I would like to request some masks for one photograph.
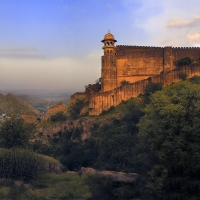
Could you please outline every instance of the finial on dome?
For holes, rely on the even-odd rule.
[[[114,38],[114,36],[110,33],[110,29],[109,32],[105,35],[103,40],[100,42],[108,41],[106,40],[117,42]]]

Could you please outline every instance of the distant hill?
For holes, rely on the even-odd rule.
[[[14,114],[21,114],[25,112],[29,113],[40,114],[40,112],[35,108],[23,100],[17,97],[10,93],[6,95],[5,96],[1,94],[0,95],[0,114],[6,113],[7,115]]]
[[[25,94],[23,95],[17,95],[19,98],[25,101],[29,104],[33,106],[34,108],[38,109],[40,107],[44,107],[49,105],[49,101],[43,99],[38,97],[34,97],[29,95],[25,95]]]

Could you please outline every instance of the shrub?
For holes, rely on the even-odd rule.
[[[121,82],[121,86],[122,86],[126,85],[130,83],[129,81],[124,80],[122,81]]]
[[[22,180],[29,181],[35,178],[37,178],[40,173],[43,172],[44,168],[44,160],[40,157],[29,150],[19,149],[9,149],[11,150],[6,150],[0,153],[0,173],[1,171],[0,177],[3,178],[9,178]]]
[[[162,89],[162,83],[157,83],[151,82],[147,84],[145,88],[144,98],[144,102],[147,103],[149,103],[150,99],[150,96],[157,91],[163,90]]]
[[[50,119],[50,120],[54,122],[60,121],[64,121],[68,118],[67,117],[63,112],[60,112],[56,113],[57,114],[51,116]]]
[[[180,79],[185,80],[187,79],[187,74],[184,72],[180,72],[179,77]]]
[[[70,117],[73,119],[77,119],[81,112],[81,111],[83,108],[85,106],[89,103],[87,102],[83,99],[83,100],[78,99],[70,108],[69,113],[70,113]]]
[[[177,66],[181,66],[188,65],[192,64],[192,59],[189,57],[185,57],[181,59],[176,61]]]
[[[15,118],[17,117],[13,116],[10,118],[5,120],[0,128],[0,137],[1,141],[0,142],[2,147],[10,148],[17,147],[26,147],[28,144],[30,132],[32,131],[30,127],[24,123],[24,120],[20,118]]]

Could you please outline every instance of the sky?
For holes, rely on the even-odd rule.
[[[96,0],[0,0],[0,90],[38,89],[61,90],[72,93],[84,91],[85,85],[92,84],[101,77],[101,57],[103,53],[101,41],[106,33],[111,32],[117,41],[116,45],[160,46],[178,46],[182,47],[187,46],[193,47],[194,46],[200,47],[200,0]]]

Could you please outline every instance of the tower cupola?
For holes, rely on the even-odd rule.
[[[109,32],[104,36],[104,39],[100,42],[104,43],[103,49],[107,47],[113,47],[116,41],[117,43],[117,40],[115,40],[113,35]]]

